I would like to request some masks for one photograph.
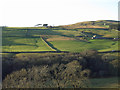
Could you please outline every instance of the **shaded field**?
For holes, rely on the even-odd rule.
[[[91,83],[90,88],[116,88],[120,87],[120,85],[118,83],[119,78],[117,77],[112,77],[110,78],[96,78],[90,79],[90,85]]]

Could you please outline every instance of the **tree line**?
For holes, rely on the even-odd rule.
[[[113,29],[118,30],[120,31],[120,24],[111,24],[113,25],[109,25],[109,29]]]
[[[99,77],[99,78],[103,77],[118,76],[118,70],[119,66],[118,63],[118,59],[112,59],[107,56],[100,54],[99,55],[97,51],[89,50],[91,51],[85,51],[80,53],[76,53],[58,54],[44,54],[46,55],[38,54],[23,54],[13,55],[9,57],[7,56],[3,56],[3,80],[3,88],[47,88],[53,87],[51,88],[58,87],[62,88],[69,87],[76,87],[80,88],[89,87],[90,82],[89,81],[88,79],[90,78],[94,78]]]

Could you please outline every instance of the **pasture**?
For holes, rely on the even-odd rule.
[[[92,40],[91,38],[93,35],[97,35],[99,37],[107,37],[111,38],[111,37],[115,38],[118,37],[118,31],[105,29],[73,29],[69,30],[63,29],[65,30],[59,29],[52,29],[39,27],[35,28],[31,27],[27,28],[28,27],[24,28],[21,27],[17,28],[12,28],[6,27],[8,28],[3,29],[2,35],[3,39],[2,41],[3,41],[2,47],[3,51],[10,52],[16,52],[16,51],[20,52],[24,51],[28,52],[33,51],[53,51],[57,50],[62,51],[79,52],[86,50],[97,50],[100,52],[116,50],[118,50],[118,41],[111,40],[107,39],[96,39]],[[44,41],[43,39],[44,37]]]
[[[3,50],[4,53],[4,51],[13,52],[18,52],[16,51],[20,52],[25,51],[31,52],[29,51],[52,51],[52,49],[41,39],[43,38],[28,38],[22,37],[24,38],[20,37],[6,37],[2,39],[4,40],[3,43],[3,48],[2,46]]]
[[[104,51],[108,51],[117,50],[118,45],[117,47],[118,43],[119,42],[108,40],[89,40],[89,42],[82,41],[76,40],[66,40],[62,41],[64,40],[61,40],[57,41],[50,41],[50,43],[54,45],[54,46],[60,50],[65,51],[78,52],[86,50],[93,50]]]

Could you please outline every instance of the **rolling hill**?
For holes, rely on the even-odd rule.
[[[73,24],[60,26],[67,29],[83,28],[109,28],[109,25],[114,24],[118,24],[119,21],[111,20],[100,20],[96,21],[90,21],[80,22]]]
[[[118,38],[118,32],[120,31],[116,30],[108,29],[109,25],[118,23],[118,21],[108,20],[98,20],[100,21],[95,21],[83,22],[70,25],[60,26],[65,28],[61,28],[57,27],[53,28],[33,27],[5,27],[3,28],[2,37],[3,43],[2,47],[3,52],[21,52],[26,51],[24,52],[29,52],[34,51],[32,52],[39,51],[63,51],[76,52],[80,52],[86,50],[91,50],[104,51],[108,51],[117,50],[118,48],[118,40],[113,40],[114,38]],[[92,40],[92,38],[95,34],[99,39]],[[112,39],[107,39],[110,38]]]

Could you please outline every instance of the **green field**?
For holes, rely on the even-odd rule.
[[[4,38],[3,39],[3,51],[7,51],[11,52],[11,51],[16,52],[29,51],[27,52],[32,51],[52,51],[54,50],[50,48],[42,39],[43,38],[28,38],[14,37],[6,37]]]
[[[66,51],[78,52],[86,50],[93,50],[104,51],[108,51],[117,50],[118,45],[117,47],[118,43],[119,42],[108,40],[91,40],[88,42],[73,40],[67,40],[65,41],[53,41],[49,42],[52,43],[55,47],[59,49],[59,50]]]
[[[3,43],[2,45],[3,53],[4,51],[9,52],[19,52],[26,51],[24,52],[31,51],[53,51],[57,50],[62,51],[79,52],[86,50],[97,50],[100,52],[116,50],[118,50],[118,40],[108,39],[95,39],[93,40],[91,39],[93,35],[96,35],[98,37],[117,38],[118,36],[119,31],[115,30],[103,29],[98,28],[74,29],[63,29],[55,27],[56,28],[49,29],[51,28],[39,27],[8,27],[3,29],[2,36],[3,40],[2,38]]]

